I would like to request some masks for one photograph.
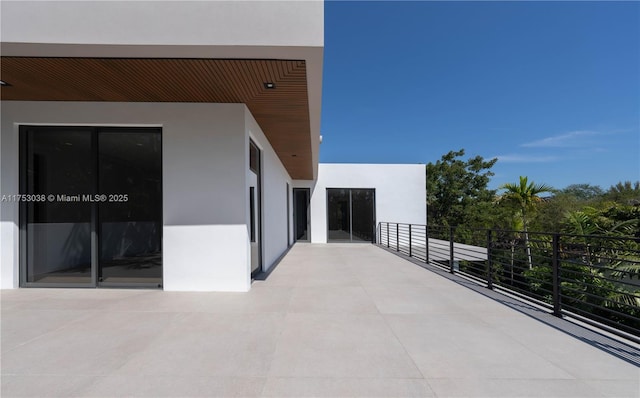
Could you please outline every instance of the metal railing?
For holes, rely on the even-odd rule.
[[[544,307],[557,316],[567,315],[640,343],[640,238],[620,236],[596,235],[583,235],[497,230],[483,230],[458,227],[444,227],[384,222],[377,224],[377,244],[402,254],[475,280],[491,289],[503,290]]]

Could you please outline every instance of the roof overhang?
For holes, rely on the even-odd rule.
[[[3,100],[56,101],[174,102],[245,103],[290,175],[292,179],[314,179],[317,174],[319,126],[319,98],[312,99],[318,114],[312,113],[309,76],[306,59],[186,58],[126,57],[94,57],[4,56],[6,44],[3,44],[3,55],[1,59],[1,80],[9,85],[2,85],[0,94]],[[272,84],[275,88],[268,88],[266,83]]]
[[[222,0],[198,1],[92,1],[0,1],[1,78],[13,86],[1,88],[2,99],[101,101],[186,101],[191,102],[232,101],[245,103],[293,179],[316,179],[318,163],[324,36],[324,1],[248,1]],[[275,90],[265,91],[264,82],[275,83]]]

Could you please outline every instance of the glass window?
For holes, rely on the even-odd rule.
[[[258,173],[259,167],[259,150],[255,144],[251,140],[250,145],[249,160],[249,164],[250,170],[255,171],[253,172]]]

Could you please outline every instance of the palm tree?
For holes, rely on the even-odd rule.
[[[505,193],[501,196],[500,200],[514,203],[519,207],[524,235],[529,269],[532,269],[532,261],[531,248],[529,242],[527,212],[533,209],[536,203],[541,201],[539,194],[547,192],[552,192],[553,188],[544,184],[535,184],[533,181],[529,183],[527,177],[519,176],[519,183],[507,183],[502,185],[499,189],[504,189]]]

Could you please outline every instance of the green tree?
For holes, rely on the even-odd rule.
[[[619,203],[629,205],[636,205],[640,204],[640,180],[633,183],[630,181],[625,181],[624,183],[620,182],[613,186],[611,186],[604,196],[605,196],[605,199]]]
[[[630,239],[640,221],[637,212],[634,217],[631,207],[617,204],[607,209],[598,209],[587,206],[582,210],[566,213],[563,231],[568,234],[564,239],[566,244],[572,248],[562,256],[574,255],[572,261],[563,261],[562,266],[570,269],[580,276],[588,275],[591,280],[586,283],[572,283],[570,291],[576,298],[575,306],[585,301],[595,301],[599,305],[636,317],[640,314],[640,289],[637,284],[630,282],[634,279],[640,279],[640,244],[637,239]],[[622,323],[629,324],[629,319],[618,319]],[[634,324],[640,326],[640,317]],[[629,209],[632,213],[626,214]]]
[[[426,166],[427,213],[428,224],[435,226],[465,226],[469,228],[485,228],[490,221],[485,214],[484,210],[492,208],[491,204],[495,197],[495,190],[490,190],[486,187],[494,173],[489,170],[496,163],[497,158],[488,161],[479,156],[473,157],[465,161],[460,159],[465,153],[464,148],[457,151],[450,151],[434,164],[429,162]]]
[[[535,216],[529,218],[529,228],[533,231],[560,232],[564,229],[565,217],[567,213],[584,211],[591,212],[600,212],[612,222],[620,222],[633,219],[637,219],[640,212],[640,182],[632,183],[628,181],[618,183],[612,186],[605,192],[600,187],[587,184],[572,184],[557,192],[538,206]],[[631,235],[640,236],[640,225]],[[603,224],[601,230],[606,230],[607,226]]]
[[[532,269],[532,261],[531,250],[529,242],[528,225],[528,213],[535,209],[535,205],[541,201],[540,193],[553,192],[553,188],[544,184],[535,184],[533,181],[529,183],[527,177],[520,176],[519,183],[508,183],[504,184],[499,188],[505,190],[501,197],[500,201],[514,204],[517,208],[521,216],[529,269]]]
[[[640,205],[627,205],[616,203],[607,203],[607,206],[603,206],[601,212],[603,217],[607,220],[607,224],[603,225],[603,228],[610,230],[614,229],[615,226],[620,230],[620,225],[624,227],[623,233],[629,236],[634,236],[640,239]]]
[[[602,196],[604,192],[601,187],[583,183],[584,184],[572,184],[559,191],[560,193],[564,194],[569,195],[579,200],[584,201],[590,200]]]
[[[565,214],[574,211],[578,211],[584,207],[587,201],[581,200],[572,194],[568,193],[563,190],[546,199],[538,204],[535,216],[529,220],[529,227],[531,231],[542,231],[546,232],[557,233],[561,231]]]

